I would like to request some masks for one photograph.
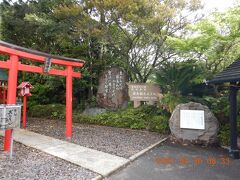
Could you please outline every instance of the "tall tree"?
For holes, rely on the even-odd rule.
[[[176,55],[175,49],[170,46],[168,39],[180,36],[186,25],[195,20],[195,18],[189,18],[196,10],[200,8],[200,0],[125,0],[123,1],[115,0],[39,0],[20,1],[11,4],[9,0],[5,0],[1,3],[2,15],[2,21],[1,30],[3,39],[9,42],[51,53],[79,58],[82,58],[87,61],[82,81],[77,81],[76,85],[78,88],[74,95],[78,96],[88,94],[85,98],[89,98],[96,93],[96,87],[98,83],[98,76],[107,66],[117,64],[124,67],[128,72],[132,81],[141,82],[146,82],[156,67],[160,66],[164,62],[169,60]],[[49,80],[41,76],[41,79]],[[48,82],[55,82],[50,80]]]
[[[114,1],[104,0],[95,0],[93,1],[86,1],[89,6],[92,7],[91,16],[98,17],[100,21],[103,25],[107,25],[107,30],[111,32],[112,28],[118,29],[118,33],[112,34],[113,33],[108,33],[105,41],[109,43],[121,56],[118,60],[127,68],[133,81],[146,82],[153,71],[155,67],[159,66],[163,62],[169,60],[175,54],[165,41],[170,37],[177,36],[187,24],[195,20],[195,18],[191,19],[188,17],[200,8],[200,1],[196,0],[164,0],[160,1],[156,0],[138,0],[140,1],[128,0],[123,2],[115,0]]]
[[[189,26],[187,35],[183,38],[178,38],[174,37],[168,39],[169,43],[178,53],[181,58],[185,60],[189,59],[193,59],[201,61],[205,63],[205,68],[209,71],[207,76],[211,76],[217,72],[221,71],[224,68],[240,57],[240,4],[237,4],[236,6],[222,13],[217,12],[213,13],[210,17],[205,18],[196,24]]]

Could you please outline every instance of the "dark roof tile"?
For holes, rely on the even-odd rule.
[[[214,76],[212,80],[207,81],[207,83],[212,84],[219,84],[227,82],[239,82],[240,80],[240,59],[234,62],[221,72]]]

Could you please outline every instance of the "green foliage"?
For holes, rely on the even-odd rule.
[[[202,103],[208,106],[211,110],[216,116],[218,120],[219,120],[221,124],[224,124],[229,123],[230,105],[228,95],[229,95],[228,92],[226,92],[220,96],[216,97],[208,96],[203,97],[202,99]],[[239,117],[240,110],[240,106],[237,106],[237,109],[238,115]],[[238,101],[237,104],[240,104],[240,100],[238,97]]]
[[[179,0],[171,1],[165,0],[161,2],[157,0],[151,0],[147,1],[143,0],[135,1],[136,0],[119,1],[99,0],[91,1],[85,0],[81,1],[71,0],[50,0],[24,1],[14,1],[6,0],[1,3],[2,16],[1,33],[3,40],[19,45],[51,53],[84,59],[88,62],[85,67],[89,72],[84,71],[83,76],[87,83],[80,87],[87,95],[86,99],[96,93],[96,86],[98,82],[98,76],[107,66],[116,64],[125,68],[129,74],[131,80],[141,82],[146,82],[157,66],[167,59],[173,54],[172,49],[165,43],[168,37],[175,37],[190,21],[189,15],[200,7],[200,0]]]
[[[93,96],[87,100],[87,106],[92,107],[98,106],[97,105],[97,100],[96,96]]]
[[[220,144],[223,145],[229,145],[230,143],[230,129],[229,125],[223,125],[222,127],[221,125],[218,135],[218,139]]]
[[[192,86],[196,84],[202,83],[203,79],[204,79],[203,74],[204,71],[200,64],[198,64],[194,61],[187,61],[185,62],[168,62],[164,63],[156,73],[156,77],[155,82],[162,88],[163,92],[168,93],[170,93],[174,95],[183,94],[184,91]]]
[[[240,6],[239,2],[233,7],[224,12],[216,12],[202,20],[197,23],[189,25],[187,29],[187,35],[183,38],[175,38],[177,37],[169,38],[168,41],[169,45],[177,51],[181,58],[186,59],[194,59],[199,61],[204,62],[208,78],[210,78],[216,73],[220,71],[227,66],[240,57],[240,35],[239,31],[240,15]]]
[[[100,123],[100,124],[113,126],[120,127],[127,127],[135,129],[143,129],[145,126],[144,121],[145,123],[145,113],[138,111],[133,110],[135,109],[128,109],[127,111],[123,111],[118,113],[112,112],[104,114],[99,115],[95,117],[96,122]]]
[[[163,108],[167,110],[168,112],[172,113],[176,106],[181,103],[187,102],[187,99],[180,95],[175,95],[171,94],[167,93],[169,94],[164,94],[164,96],[160,103],[162,107]]]
[[[133,108],[129,108],[129,109],[117,112],[110,112],[103,114],[97,116],[93,118],[92,119],[91,123],[94,123],[104,125],[112,126],[116,127],[120,127],[136,129],[146,129],[152,131],[156,131],[162,133],[167,133],[169,132],[168,121],[170,114],[169,114],[165,111],[153,106],[143,106],[137,109]]]
[[[31,117],[38,117],[54,119],[65,119],[65,106],[61,104],[49,104],[47,105],[40,105],[30,106],[28,111],[28,115]]]
[[[204,97],[201,99],[203,104],[207,105],[217,118],[220,124],[220,129],[218,135],[218,139],[220,144],[226,146],[230,144],[230,130],[229,113],[230,107],[228,95],[227,93],[219,97],[212,97],[208,96]],[[240,108],[238,105],[238,108],[237,112],[238,112],[237,126],[238,136],[240,133]],[[240,103],[239,97],[238,99],[238,104]]]
[[[167,116],[154,116],[150,118],[152,119],[148,121],[146,129],[153,131],[159,132],[164,134],[169,133],[169,117]]]
[[[218,97],[215,98],[215,97],[208,96],[203,98],[205,101],[207,105],[211,110],[214,114],[218,116],[218,120],[220,117],[221,119],[225,117],[225,118],[229,116],[229,112],[230,108],[229,100],[227,96],[226,94],[226,96]]]

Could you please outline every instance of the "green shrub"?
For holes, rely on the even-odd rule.
[[[149,121],[146,122],[148,122],[147,129],[153,131],[160,132],[164,134],[170,133],[169,132],[169,118],[166,116],[152,116],[154,117],[150,117],[152,118],[147,120]]]
[[[207,96],[202,99],[204,99],[206,104],[211,110],[215,115],[220,123],[220,129],[218,135],[218,139],[221,145],[226,145],[226,146],[230,144],[230,128],[229,115],[230,105],[229,100],[227,95],[224,96],[215,98],[216,97],[211,97]],[[240,116],[238,112],[237,126],[238,134],[239,137],[240,133]],[[238,110],[236,111],[240,112],[240,106],[238,106]],[[238,99],[238,105],[240,102],[238,97]]]
[[[130,109],[120,111],[118,112],[110,112],[102,114],[96,116],[91,118],[92,119],[92,123],[117,127],[126,127],[136,129],[142,129],[145,127],[144,124],[144,117],[147,115],[142,112],[139,111],[132,108],[128,108]]]
[[[221,145],[225,145],[226,146],[230,144],[230,123],[228,120],[228,122],[221,125],[220,128],[218,135],[218,138]],[[238,136],[240,135],[240,117],[238,114],[237,122],[237,126]]]
[[[161,106],[169,112],[172,113],[176,106],[179,104],[188,102],[188,100],[186,99],[187,98],[179,94],[178,95],[174,95],[169,93],[167,94],[165,94],[163,98],[160,103],[161,103]]]
[[[214,114],[218,115],[219,114],[224,115],[226,117],[230,116],[229,115],[230,106],[228,97],[226,96],[220,97],[216,97],[218,98],[212,97],[207,96],[205,97],[204,98],[204,99],[207,105],[211,110]]]
[[[80,114],[76,114],[73,116],[74,122],[87,123],[92,124],[105,125],[109,126],[125,128],[138,129],[145,129],[162,133],[167,133],[169,132],[168,121],[170,114],[165,111],[158,108],[154,106],[142,106],[138,108],[130,108],[116,112],[109,112],[95,116],[88,116]]]
[[[230,128],[228,124],[221,126],[218,134],[218,139],[221,145],[225,145],[225,146],[230,144]]]
[[[64,119],[65,117],[65,105],[59,104],[49,104],[47,105],[40,105],[30,106],[28,111],[28,115],[31,117],[40,117],[44,118],[59,119]]]

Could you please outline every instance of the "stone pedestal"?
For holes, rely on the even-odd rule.
[[[141,101],[134,101],[134,108],[140,107],[141,105]]]

